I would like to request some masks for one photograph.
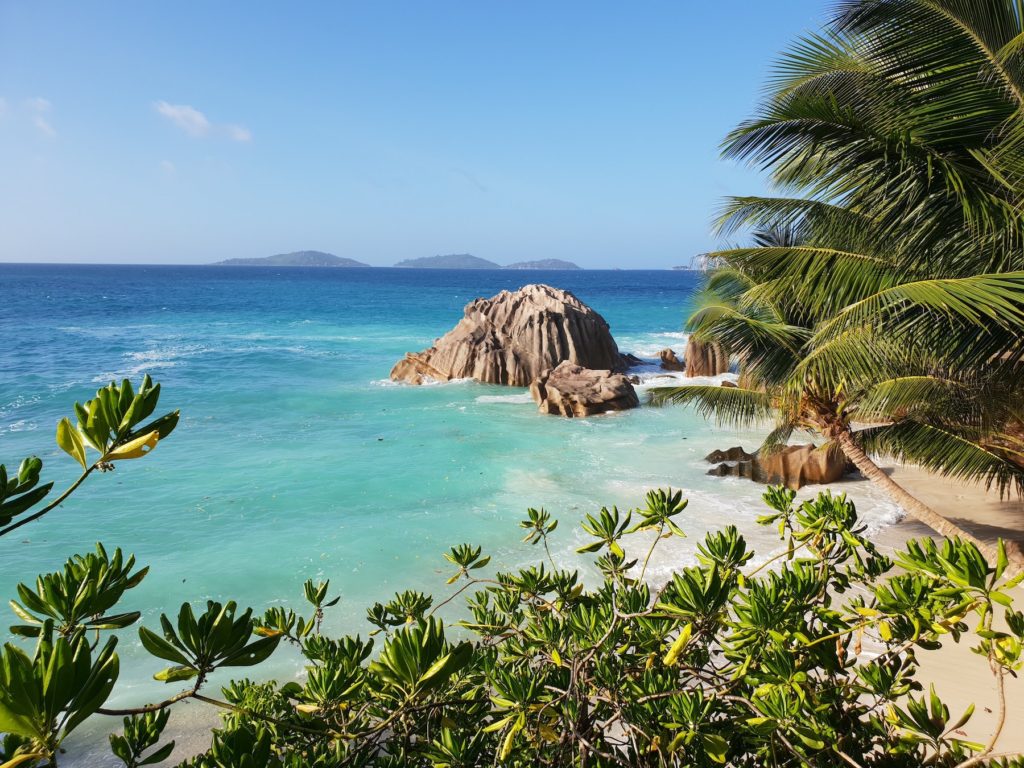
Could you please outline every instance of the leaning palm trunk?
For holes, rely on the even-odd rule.
[[[879,486],[901,507],[914,518],[930,528],[940,535],[949,538],[956,537],[969,542],[976,546],[990,563],[997,563],[998,549],[984,542],[953,523],[922,502],[897,483],[874,462],[857,443],[848,427],[834,431],[833,437],[847,458],[855,465],[865,478]],[[1024,568],[1024,563],[1018,555],[1012,555],[1013,559],[1018,568]]]

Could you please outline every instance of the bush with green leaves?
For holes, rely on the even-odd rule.
[[[953,766],[990,765],[1024,768],[1024,758],[999,754],[999,737],[1007,718],[1005,688],[1024,664],[1024,616],[1012,603],[1024,574],[1011,575],[1001,543],[997,562],[988,564],[973,544],[959,540],[912,542],[890,560],[869,542],[852,501],[826,492],[799,504],[793,491],[769,487],[760,523],[778,531],[779,547],[760,561],[734,526],[711,532],[695,545],[697,564],[676,570],[663,584],[653,585],[646,571],[656,548],[684,536],[686,501],[678,490],[653,490],[636,510],[602,509],[581,522],[591,540],[578,550],[594,562],[586,571],[566,569],[552,557],[548,539],[558,524],[546,510],[527,511],[524,545],[541,545],[541,558],[529,567],[496,572],[480,547],[460,543],[443,556],[452,568],[444,600],[410,589],[367,610],[369,633],[336,637],[324,629],[325,612],[339,603],[328,582],[304,584],[307,611],[277,606],[258,616],[230,601],[182,605],[176,616],[134,630],[154,661],[153,676],[178,689],[162,701],[124,710],[105,706],[119,676],[117,641],[141,616],[130,591],[148,575],[130,556],[101,547],[18,587],[12,636],[0,660],[0,768],[57,766],[66,737],[88,718],[121,718],[122,730],[109,736],[113,755],[129,768],[168,763],[175,747],[164,735],[170,709],[187,700],[207,703],[224,713],[207,751],[178,763],[181,768],[564,766]],[[960,736],[974,709],[952,714],[937,690],[924,691],[918,679],[918,658],[949,642],[969,642],[990,664],[997,725],[984,741],[972,744]],[[95,466],[141,455],[131,445],[156,430],[133,426],[153,410],[154,401],[127,417],[133,400],[155,390],[147,380],[138,395],[126,384],[110,389],[103,423],[119,425],[99,434],[88,404],[72,429],[101,455]],[[255,666],[270,657],[285,642],[305,657],[305,673],[295,680],[230,680],[230,668]],[[57,440],[74,456],[80,442],[61,427]]]

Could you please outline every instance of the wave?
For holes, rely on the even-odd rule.
[[[528,403],[533,404],[533,396],[528,392],[506,395],[482,395],[475,398],[476,402],[485,404],[496,403],[523,404]]]
[[[407,382],[397,382],[390,379],[381,379],[371,380],[370,384],[374,386],[387,387],[437,387],[458,386],[478,383],[473,379],[468,377],[443,381],[438,380],[428,377],[424,377],[421,384],[411,384]]]
[[[635,387],[639,393],[658,387],[705,386],[721,386],[726,382],[735,384],[738,380],[738,375],[730,372],[715,376],[695,377],[686,377],[684,373],[666,371],[659,368],[653,370],[645,369],[632,369],[630,373],[637,376],[640,381]]]
[[[625,335],[618,338],[617,342],[621,350],[631,353],[641,359],[657,361],[661,351],[667,348],[674,349],[680,357],[691,334],[681,331],[660,331],[646,334],[630,335]]]

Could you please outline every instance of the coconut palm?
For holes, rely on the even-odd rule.
[[[865,477],[878,484],[909,513],[944,536],[961,536],[993,554],[992,550],[908,493],[877,465],[870,454],[888,455],[944,475],[986,482],[1004,492],[1024,492],[1024,469],[1013,460],[1024,456],[1024,444],[1001,427],[1013,418],[1020,418],[1021,382],[971,369],[957,369],[909,342],[905,335],[879,336],[871,326],[857,326],[833,337],[828,327],[837,317],[811,318],[796,296],[780,301],[758,295],[764,283],[749,266],[737,260],[711,275],[705,300],[687,324],[696,339],[721,344],[740,361],[740,387],[686,386],[654,390],[655,400],[694,404],[701,413],[733,426],[751,427],[773,419],[774,427],[760,450],[771,451],[785,444],[796,430],[815,431],[839,447]],[[1024,291],[1024,276],[1019,276],[1016,291]]]
[[[1020,439],[1024,342],[1024,219],[1020,216],[1024,198],[1024,28],[1018,3],[1007,0],[853,0],[840,3],[826,31],[800,40],[780,61],[761,112],[727,137],[725,154],[764,167],[790,197],[730,199],[719,222],[723,234],[750,225],[766,230],[751,247],[718,251],[706,298],[688,324],[696,338],[720,343],[740,360],[742,388],[689,387],[656,391],[657,400],[695,403],[704,413],[739,425],[775,418],[765,449],[784,443],[795,429],[811,429],[839,446],[865,476],[884,487],[907,511],[942,534],[974,539],[906,492],[880,469],[869,454],[887,454],[948,476],[983,480],[1005,492],[1024,492],[1024,444]]]

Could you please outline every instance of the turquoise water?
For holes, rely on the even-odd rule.
[[[659,572],[690,562],[695,542],[707,529],[735,523],[767,553],[776,542],[754,524],[762,488],[748,481],[707,477],[703,456],[714,448],[757,444],[757,435],[721,430],[683,407],[648,408],[580,421],[541,416],[525,391],[464,382],[424,387],[398,386],[386,381],[391,365],[407,351],[422,349],[455,324],[468,300],[533,281],[570,289],[607,318],[621,349],[649,359],[666,345],[683,352],[682,324],[697,286],[695,275],[682,272],[460,272],[380,269],[348,270],[185,267],[93,267],[0,265],[2,350],[0,354],[0,455],[8,467],[29,453],[38,453],[60,485],[73,479],[75,465],[53,445],[54,424],[104,382],[149,373],[164,386],[162,410],[182,409],[182,425],[149,457],[93,479],[63,508],[1,540],[0,595],[13,596],[15,583],[60,566],[67,555],[90,549],[96,540],[131,551],[152,573],[124,602],[153,627],[160,612],[175,612],[182,601],[231,598],[260,611],[273,603],[300,606],[302,581],[328,578],[342,601],[328,619],[331,630],[366,633],[365,607],[407,587],[444,595],[449,565],[440,555],[453,543],[480,543],[501,568],[532,561],[538,553],[520,542],[517,524],[528,506],[544,506],[562,521],[554,541],[556,559],[568,564],[581,540],[578,519],[603,505],[635,506],[649,487],[683,487],[691,501],[682,525],[692,536],[662,552],[655,564]],[[131,631],[122,638],[122,676],[113,700],[137,704],[167,693],[148,677],[163,665],[145,655]],[[862,483],[844,483],[872,525],[893,521],[896,510]],[[265,676],[296,674],[297,660],[283,655],[260,671]],[[650,366],[640,371],[646,382],[657,372]]]

